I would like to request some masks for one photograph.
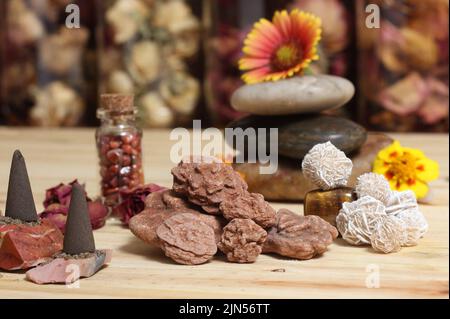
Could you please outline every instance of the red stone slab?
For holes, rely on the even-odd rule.
[[[51,221],[45,220],[36,225],[25,223],[14,224],[0,223],[0,269],[9,270],[28,269],[51,259],[53,255],[61,251],[63,246],[63,236],[61,232]]]

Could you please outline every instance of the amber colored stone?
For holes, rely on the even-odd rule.
[[[319,216],[327,221],[334,226],[336,226],[336,217],[339,213],[340,208],[341,210],[343,202],[349,202],[356,200],[356,196],[353,191],[353,188],[347,187],[343,187],[325,191],[321,190],[314,190],[309,192],[305,195],[304,204],[304,215],[315,215]]]

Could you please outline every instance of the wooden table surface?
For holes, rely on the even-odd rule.
[[[106,226],[94,232],[97,248],[112,248],[114,252],[111,264],[93,277],[81,280],[79,288],[69,288],[63,285],[38,285],[25,281],[23,272],[0,272],[0,298],[217,298],[422,298],[449,298],[449,292],[449,172],[448,135],[404,134],[391,134],[406,146],[421,148],[429,157],[438,161],[441,167],[441,177],[433,183],[434,197],[430,205],[421,205],[422,210],[429,222],[429,230],[418,246],[403,249],[397,253],[387,255],[375,253],[367,247],[348,246],[342,239],[336,240],[322,257],[305,261],[297,261],[269,255],[261,255],[255,264],[238,264],[228,263],[221,257],[201,266],[187,266],[174,264],[159,251],[148,246],[134,237],[128,229],[124,228],[115,220],[109,220]],[[15,148],[21,149],[26,159],[37,208],[41,211],[45,189],[61,182],[70,182],[74,177],[87,184],[87,190],[91,197],[99,193],[99,182],[93,129],[48,129],[0,128],[0,209],[4,211],[11,156]],[[171,186],[170,168],[175,165],[168,160],[170,147],[174,142],[169,141],[169,131],[153,130],[144,132],[144,154],[146,181]],[[299,213],[303,211],[302,205],[275,203],[274,208],[288,207]],[[379,287],[373,287],[378,281]]]

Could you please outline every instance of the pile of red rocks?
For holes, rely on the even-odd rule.
[[[174,179],[172,190],[164,190],[150,194],[146,199],[146,208],[139,214],[130,219],[129,226],[134,235],[148,243],[160,247],[168,257],[178,263],[191,265],[205,263],[214,257],[218,250],[222,251],[230,262],[245,263],[254,262],[261,253],[273,253],[297,259],[310,259],[325,252],[327,248],[338,235],[336,228],[317,216],[300,216],[285,209],[276,212],[264,199],[261,194],[247,192],[247,182],[229,165],[207,158],[190,159],[181,161],[172,171]]]

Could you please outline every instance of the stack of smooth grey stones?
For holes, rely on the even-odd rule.
[[[304,177],[301,170],[301,162],[304,156],[314,145],[329,141],[345,153],[352,159],[354,166],[349,182],[349,186],[353,187],[358,176],[372,170],[372,164],[378,152],[393,141],[384,134],[376,133],[367,133],[363,127],[345,118],[327,115],[326,113],[342,106],[351,100],[355,92],[353,84],[346,79],[340,77],[328,75],[306,75],[278,81],[244,85],[235,91],[231,99],[231,104],[236,110],[251,114],[229,124],[230,128],[254,128],[258,133],[258,128],[266,128],[265,132],[266,144],[270,143],[270,128],[278,128],[278,170],[273,174],[261,174],[259,162],[234,163],[234,168],[244,175],[250,191],[261,193],[268,200],[282,200],[296,201],[303,200],[306,193],[316,188],[313,184]],[[247,143],[254,142],[262,137],[257,136],[253,139],[249,139]],[[270,149],[270,145],[266,145],[267,153]],[[265,131],[261,129],[260,134]]]

